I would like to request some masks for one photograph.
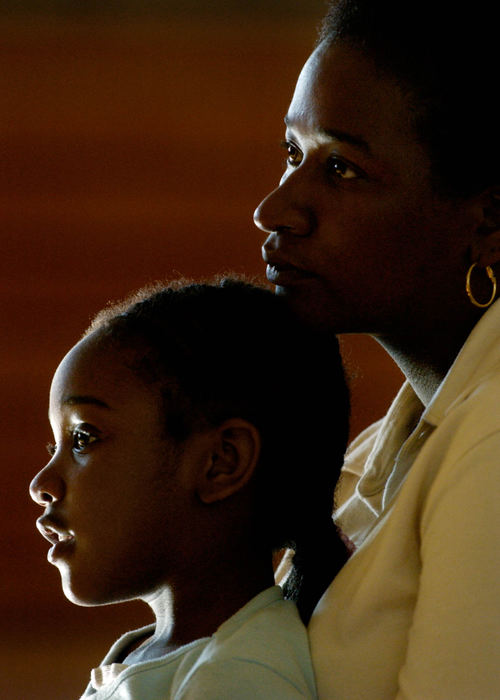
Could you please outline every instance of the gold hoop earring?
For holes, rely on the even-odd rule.
[[[493,302],[496,296],[497,284],[495,274],[490,266],[486,266],[484,269],[486,273],[492,284],[492,293],[490,299],[485,303],[480,303],[475,299],[471,289],[471,274],[473,269],[478,265],[475,261],[470,267],[467,273],[466,280],[466,292],[469,298],[473,305],[480,308],[486,308],[490,306]]]

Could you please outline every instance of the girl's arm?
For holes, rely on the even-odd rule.
[[[204,664],[195,672],[180,692],[176,693],[173,700],[226,700],[230,698],[241,700],[316,700],[317,696],[314,688],[309,686],[304,679],[299,679],[295,668],[288,677],[278,672],[270,665],[235,658],[217,662]]]

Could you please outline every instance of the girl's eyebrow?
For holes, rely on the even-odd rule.
[[[62,405],[67,405],[71,406],[78,405],[87,405],[89,404],[98,406],[103,408],[110,409],[110,407],[107,403],[100,399],[96,397],[89,395],[71,395],[73,396],[68,396],[63,399]]]
[[[351,133],[339,130],[320,127],[318,131],[322,135],[338,141],[347,143],[366,153],[367,155],[371,155],[371,150],[369,144],[363,137],[351,134]],[[293,129],[293,120],[286,116],[284,116],[284,123],[288,128]]]

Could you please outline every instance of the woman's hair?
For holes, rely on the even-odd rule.
[[[293,569],[285,589],[285,595],[296,600],[303,619],[307,621],[317,601],[346,559],[346,551],[331,519],[334,491],[347,441],[348,425],[348,396],[336,338],[333,334],[311,328],[290,310],[284,300],[264,288],[236,279],[225,278],[206,283],[180,283],[141,290],[124,303],[108,307],[95,318],[86,334],[96,331],[120,347],[133,347],[137,360],[132,367],[145,382],[157,385],[160,390],[166,431],[178,444],[202,426],[218,425],[229,417],[244,418],[260,431],[262,447],[256,475],[256,538],[262,537],[272,551],[291,546],[295,551]]]
[[[500,142],[497,107],[499,60],[498,48],[500,40],[497,3],[487,0],[460,3],[455,0],[420,0],[416,2],[405,2],[401,0],[331,0],[319,34],[319,41],[329,43],[344,42],[362,51],[373,59],[379,69],[395,79],[410,98],[411,122],[417,136],[428,149],[434,169],[436,189],[444,194],[461,197],[479,193],[487,187],[499,185]]]

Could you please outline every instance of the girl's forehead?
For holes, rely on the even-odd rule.
[[[51,387],[51,403],[62,404],[66,402],[72,397],[92,396],[97,397],[104,402],[117,404],[124,401],[133,394],[151,395],[151,390],[147,388],[132,369],[132,364],[136,351],[113,343],[101,333],[94,332],[81,340],[68,352],[59,365],[54,375]]]

